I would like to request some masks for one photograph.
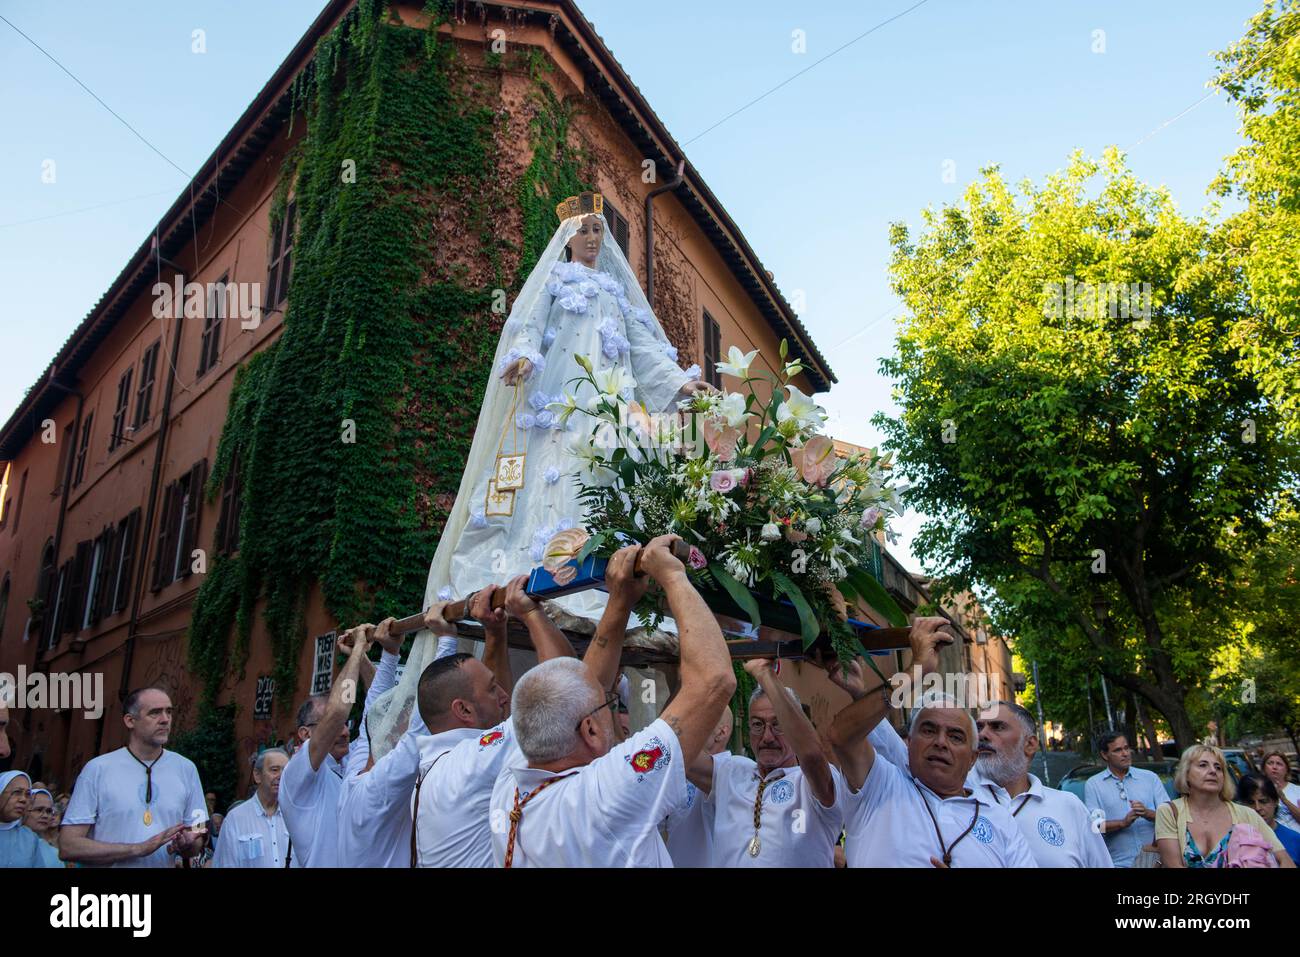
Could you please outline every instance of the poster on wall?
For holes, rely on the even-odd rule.
[[[315,638],[315,655],[311,689],[311,695],[319,695],[328,693],[332,684],[333,664],[336,636],[334,630]]]
[[[271,716],[274,693],[274,679],[269,676],[259,676],[257,680],[255,697],[253,709],[253,720],[270,720]]]

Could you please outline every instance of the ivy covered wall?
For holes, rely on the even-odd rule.
[[[571,133],[572,109],[554,92],[538,50],[485,59],[475,70],[455,41],[437,31],[449,4],[429,3],[430,29],[403,25],[375,0],[362,0],[322,42],[294,86],[294,116],[306,117],[305,137],[287,160],[272,206],[273,228],[291,196],[297,207],[292,279],[281,338],[239,370],[207,490],[215,497],[237,456],[243,490],[238,553],[213,560],[194,607],[189,636],[190,662],[210,708],[225,679],[242,668],[258,614],[273,647],[276,698],[291,708],[310,592],[319,583],[328,614],[345,623],[418,610],[437,538],[457,490],[504,314],[493,311],[493,289],[515,293],[555,228],[554,203],[594,182],[591,158]],[[528,110],[521,116],[500,107],[501,82],[507,71],[529,76]],[[525,136],[532,158],[521,173],[502,148]]]

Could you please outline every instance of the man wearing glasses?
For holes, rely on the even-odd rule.
[[[565,656],[541,663],[523,676],[514,689],[511,712],[515,733],[527,765],[512,767],[496,781],[491,800],[490,822],[494,863],[506,867],[671,867],[672,862],[659,831],[660,822],[686,804],[685,756],[700,754],[736,686],[730,656],[717,622],[687,577],[684,565],[669,551],[675,536],[660,536],[647,545],[622,548],[611,559],[607,570],[608,604],[582,662]],[[613,723],[619,695],[610,691],[617,678],[621,649],[631,612],[648,585],[647,575],[663,589],[680,637],[680,688],[658,719],[620,743]],[[634,573],[639,552],[643,575]]]
[[[1103,816],[1102,832],[1115,867],[1133,867],[1143,849],[1155,843],[1154,822],[1159,805],[1169,802],[1168,794],[1159,777],[1151,771],[1132,767],[1132,752],[1126,737],[1120,732],[1109,732],[1100,738],[1098,748],[1107,765],[1106,770],[1085,781],[1085,804],[1096,819]]]
[[[838,770],[828,762],[816,730],[803,712],[796,695],[777,680],[779,664],[765,659],[751,659],[743,665],[758,683],[748,703],[748,742],[755,759],[725,752],[697,755],[688,770],[688,777],[714,804],[713,866],[720,867],[834,867],[834,847],[844,823],[836,797],[843,783]]]

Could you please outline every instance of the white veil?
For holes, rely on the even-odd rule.
[[[426,610],[435,600],[466,597],[470,591],[493,581],[499,583],[530,569],[521,567],[496,572],[488,568],[476,569],[478,580],[466,581],[465,569],[453,569],[453,558],[470,518],[470,506],[478,478],[492,465],[496,451],[493,438],[500,435],[512,413],[514,395],[501,379],[503,369],[521,355],[534,361],[534,378],[543,371],[539,344],[532,341],[534,331],[539,340],[553,296],[548,289],[555,264],[563,262],[567,245],[589,212],[563,219],[516,298],[502,330],[487,383],[473,441],[457,495],[432,560],[423,606]],[[605,236],[594,269],[609,275],[623,287],[619,302],[628,322],[639,322],[661,346],[667,363],[666,374],[644,384],[655,411],[666,411],[684,384],[699,375],[698,369],[682,370],[675,365],[675,351],[652,310],[633,271],[601,213]],[[368,718],[373,749],[377,758],[392,748],[405,730],[415,707],[416,689],[424,668],[436,658],[456,650],[456,639],[434,640],[432,633],[424,629],[417,634],[397,687],[374,702]],[[560,626],[591,632],[605,600],[602,592],[584,592],[562,600]],[[462,649],[482,654],[481,643],[464,641]],[[575,518],[582,518],[575,500]]]

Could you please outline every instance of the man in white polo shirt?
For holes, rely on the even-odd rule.
[[[125,747],[90,760],[80,773],[61,823],[60,859],[90,866],[140,867],[171,867],[170,851],[190,860],[198,856],[204,847],[208,814],[197,769],[189,759],[163,748],[169,739],[173,706],[167,693],[155,687],[134,691],[125,699],[123,719],[130,733]]]
[[[498,780],[490,802],[494,861],[506,867],[672,867],[658,828],[662,821],[686,802],[685,755],[699,755],[736,686],[730,656],[715,618],[688,579],[683,564],[669,551],[675,536],[659,536],[647,545],[622,548],[611,558],[607,572],[608,604],[583,661],[559,657],[538,665],[519,680],[512,698],[512,723],[528,765],[512,768]],[[680,689],[657,720],[617,745],[611,708],[619,703],[614,687],[630,614],[647,585],[645,578],[634,575],[637,554],[641,551],[641,570],[663,589],[680,638]]]
[[[909,729],[906,768],[877,757],[869,735],[891,707],[891,684],[884,681],[866,690],[836,716],[829,735],[845,781],[846,860],[849,867],[1032,867],[1037,866],[1008,810],[976,796],[964,783],[976,760],[977,731],[971,714],[948,699],[919,701]],[[939,649],[955,640],[946,618],[918,618],[911,626],[912,659],[925,675],[937,669]],[[904,691],[911,680],[905,674],[901,679]]]
[[[254,796],[230,809],[224,819],[212,864],[215,868],[283,868],[288,850],[288,832],[278,800],[281,774],[289,759],[288,753],[281,748],[269,748],[257,754],[253,767],[253,778],[256,788]],[[294,861],[293,866],[301,866],[300,862]]]
[[[686,805],[666,820],[664,826],[666,847],[675,867],[705,868],[713,866],[713,842],[716,807],[709,796],[690,781],[688,776]],[[732,736],[734,716],[728,705],[705,745],[705,752],[710,756],[725,754],[730,755],[727,746]]]
[[[309,698],[299,711],[298,748],[282,772],[279,800],[291,841],[289,861],[303,867],[338,867],[338,812],[344,767],[341,761],[347,755],[349,746],[348,714],[355,697],[371,626],[364,626],[339,638],[339,650],[348,654],[348,660],[334,681],[328,700],[317,697]]]
[[[431,734],[421,739],[420,778],[411,799],[415,828],[415,841],[411,852],[417,867],[493,867],[489,805],[496,780],[508,766],[526,763],[515,736],[513,724],[507,717],[513,683],[506,640],[506,617],[487,608],[490,586],[478,595],[470,613],[483,625],[486,639],[482,661],[464,653],[439,658],[424,669],[417,690],[418,709]],[[507,585],[505,612],[524,622],[541,663],[557,657],[573,657],[574,651],[567,638],[525,592],[528,576],[522,574]],[[428,624],[437,634],[441,630],[437,623]]]
[[[842,787],[839,771],[828,762],[816,730],[803,711],[796,695],[777,680],[776,667],[767,659],[751,659],[743,665],[757,683],[748,703],[749,745],[757,760],[729,753],[697,756],[688,768],[688,777],[714,804],[713,867],[834,867],[834,849],[842,828],[842,813],[837,796]]]
[[[1010,811],[1039,867],[1070,867],[1111,868],[1113,864],[1100,831],[1091,826],[1088,810],[1078,798],[1066,792],[1045,786],[1028,769],[1038,746],[1036,722],[1027,710],[1013,702],[1000,701],[977,718],[978,752],[976,765],[968,784],[982,797],[987,796]]]

